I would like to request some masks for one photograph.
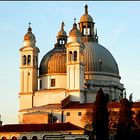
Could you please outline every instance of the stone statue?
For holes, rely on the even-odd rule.
[[[123,94],[124,96],[125,99],[126,97],[126,89]]]
[[[132,102],[134,101],[132,101],[133,95],[133,93],[131,93],[129,97],[129,101]]]

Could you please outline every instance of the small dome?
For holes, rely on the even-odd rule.
[[[88,14],[88,7],[89,6],[85,5],[85,13],[82,17],[81,15],[80,22],[93,22],[93,21],[92,17]]]
[[[77,28],[77,24],[75,23],[73,24],[73,28],[69,33],[69,37],[81,37],[81,33],[79,29]]]
[[[67,36],[67,34],[64,30],[64,22],[62,22],[61,29],[58,33],[57,38],[59,37],[63,37]]]
[[[39,71],[39,75],[42,75],[50,73],[66,73],[66,68],[65,64],[66,62],[66,52],[65,48],[60,47],[56,47],[50,51],[45,55],[44,56],[41,61]]]
[[[73,29],[69,32],[69,36],[68,40],[69,44],[71,42],[81,42],[81,36],[82,38],[80,30],[77,28],[77,24],[75,22],[73,25]]]
[[[66,61],[66,53],[63,52],[59,53],[61,52],[57,53],[54,53],[50,58],[48,62],[48,74],[55,73],[66,73],[66,63],[65,65]]]
[[[81,15],[80,22],[93,22],[93,21],[92,17],[88,14],[84,14],[82,17]]]
[[[67,36],[67,33],[64,31],[60,30],[58,33],[59,38],[61,36]]]
[[[28,29],[28,31],[26,35],[25,33],[24,40],[35,40],[35,37],[33,33],[32,34],[32,30],[30,26]]]

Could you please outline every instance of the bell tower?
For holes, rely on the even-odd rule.
[[[70,95],[71,95],[73,101],[80,101],[80,103],[83,103],[84,101],[83,89],[84,87],[84,64],[83,60],[84,46],[82,42],[81,41],[81,34],[79,30],[78,28],[77,30],[77,25],[75,22],[73,25],[73,29],[70,31],[68,39],[68,43],[66,45],[67,61],[66,60],[67,70],[67,90],[69,94]]]
[[[20,48],[20,82],[20,109],[24,109],[28,108],[33,107],[33,98],[34,90],[35,92],[38,88],[38,57],[39,49],[35,46],[36,40],[29,23],[29,25],[28,30],[26,35],[25,33],[24,40],[24,44],[22,48]]]

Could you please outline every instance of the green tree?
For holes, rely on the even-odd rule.
[[[120,107],[119,116],[117,128],[117,140],[131,140],[131,130],[132,132],[131,128],[133,124],[132,118],[131,103],[127,100],[129,99],[123,98],[125,99],[120,100],[121,105]]]
[[[92,122],[93,128],[93,132],[96,137],[96,140],[108,140],[108,126],[109,122],[108,117],[107,99],[105,95],[104,94],[102,89],[98,90],[96,97],[96,101],[94,102],[93,113],[93,124]]]

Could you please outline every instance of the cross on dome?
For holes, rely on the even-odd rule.
[[[86,3],[85,8],[85,14],[88,14],[88,7]]]
[[[74,23],[76,23],[76,18],[74,18]]]
[[[29,26],[28,27],[30,28],[31,23],[29,21]]]
[[[31,26],[30,28],[31,23],[29,21],[28,25],[29,23],[28,28],[28,32],[32,32]]]
[[[64,22],[62,22],[61,27],[62,32],[64,30],[64,26],[65,26]]]

